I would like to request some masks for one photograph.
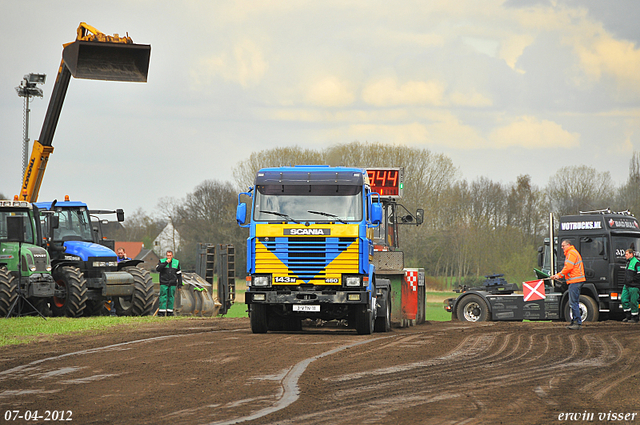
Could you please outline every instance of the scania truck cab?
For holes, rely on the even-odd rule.
[[[374,229],[378,227],[382,219],[382,207],[379,194],[371,192],[366,170],[358,168],[319,166],[295,166],[260,169],[256,176],[254,186],[240,195],[236,218],[240,226],[250,228],[247,243],[247,290],[244,301],[248,304],[252,332],[264,333],[270,330],[299,330],[303,319],[336,320],[356,329],[359,334],[369,334],[375,331],[386,331],[390,330],[389,281],[378,277],[372,260],[374,252]],[[242,196],[251,198],[251,207],[241,200]]]

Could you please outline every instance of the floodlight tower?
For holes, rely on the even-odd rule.
[[[37,74],[31,73],[24,76],[19,86],[15,88],[18,95],[19,96],[24,98],[24,114],[23,118],[24,122],[23,137],[23,147],[22,151],[23,155],[23,166],[21,180],[21,184],[26,171],[29,155],[29,115],[30,111],[29,106],[29,101],[31,97],[43,97],[43,90],[37,87],[36,84],[44,84],[46,79],[46,74]]]

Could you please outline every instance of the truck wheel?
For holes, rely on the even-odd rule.
[[[133,298],[132,315],[141,316],[152,314],[156,296],[154,292],[154,285],[150,274],[147,270],[136,267],[127,267],[123,269],[130,273],[134,278],[134,291]]]
[[[356,330],[358,334],[363,335],[368,335],[372,334],[374,327],[375,318],[371,310],[368,305],[361,304],[356,306]]]
[[[267,306],[263,304],[259,304],[253,303],[250,308],[250,319],[251,329],[253,333],[267,333],[268,328],[267,321]]]
[[[2,318],[6,317],[15,299],[18,295],[18,284],[15,278],[3,267],[0,271],[0,317]]]
[[[374,328],[375,332],[389,332],[391,329],[391,299],[389,294],[387,291],[386,297],[385,295],[386,301],[385,315],[382,317],[376,317],[375,322],[375,326]]]
[[[53,275],[56,282],[56,290],[64,289],[64,297],[60,297],[54,296],[51,305],[52,312],[54,316],[58,316],[77,317],[82,315],[86,307],[87,297],[87,289],[86,280],[78,268],[67,266],[57,268]]]
[[[599,319],[599,310],[598,306],[596,302],[592,297],[585,295],[579,295],[579,306],[581,314],[582,322],[597,322]],[[564,315],[565,321],[570,322],[571,320],[571,314],[569,302],[566,302],[564,310]]]
[[[456,310],[456,314],[460,321],[476,322],[489,321],[490,319],[488,305],[480,296],[472,294],[464,297],[458,304]]]

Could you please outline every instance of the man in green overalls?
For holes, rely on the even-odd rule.
[[[160,291],[158,316],[174,316],[174,303],[175,285],[182,285],[182,275],[178,259],[173,258],[173,252],[169,249],[166,253],[166,258],[160,260],[156,268],[159,273]]]
[[[625,258],[627,259],[627,263],[625,273],[625,284],[621,296],[621,301],[625,317],[622,322],[634,323],[638,323],[639,319],[639,309],[638,305],[640,292],[640,261],[635,257],[635,253],[633,249],[627,249],[625,252]]]

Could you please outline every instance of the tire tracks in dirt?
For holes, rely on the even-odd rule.
[[[477,397],[475,414],[462,421],[473,420],[485,412],[480,401],[482,396],[498,388],[527,386],[527,396],[532,395],[541,400],[547,399],[555,388],[575,375],[583,367],[605,368],[614,364],[621,358],[622,346],[613,335],[565,334],[547,335],[541,332],[529,335],[527,343],[517,332],[490,331],[486,334],[467,336],[449,353],[432,359],[325,378],[325,394],[331,394],[314,407],[317,413],[307,413],[292,420],[291,424],[300,421],[311,424],[336,423],[334,418],[342,418],[340,422],[349,423],[361,417],[359,413],[353,413],[354,404],[375,405],[378,415],[389,415],[400,409],[457,398],[472,396]],[[622,380],[629,366],[615,375],[621,375],[619,379],[600,389],[593,397],[599,399]],[[527,400],[512,399],[512,405],[525,405]],[[384,349],[384,345],[379,343],[379,347],[371,346],[367,350]],[[383,405],[379,401],[381,391],[385,393]],[[551,346],[562,348],[552,352]]]

